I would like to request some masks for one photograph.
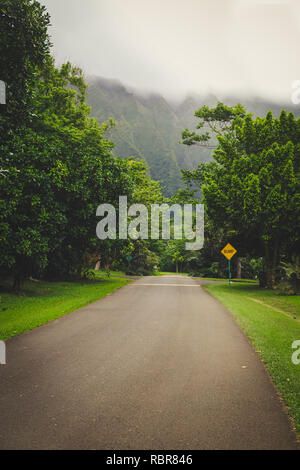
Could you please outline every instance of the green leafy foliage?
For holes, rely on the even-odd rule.
[[[256,117],[245,113],[240,105],[230,109],[219,103],[216,108],[209,109],[205,107],[196,112],[201,119],[200,129],[205,122],[213,123],[213,129],[217,134],[218,145],[214,152],[214,162],[200,165],[195,172],[183,171],[185,181],[189,184],[196,183],[200,185],[208,217],[217,229],[222,228],[241,254],[253,254],[264,257],[266,269],[266,284],[271,287],[275,284],[275,270],[279,263],[280,254],[285,250],[293,252],[299,248],[300,218],[300,144],[300,120],[295,118],[293,114],[282,111],[279,118],[274,118],[270,111],[264,118]]]
[[[24,126],[29,122],[32,116],[34,104],[34,86],[36,82],[38,71],[44,64],[49,52],[50,42],[47,30],[50,22],[50,18],[44,7],[36,0],[2,0],[0,7],[0,53],[2,65],[0,75],[0,79],[6,83],[7,105],[0,107],[0,126],[1,136],[15,132],[17,128]]]

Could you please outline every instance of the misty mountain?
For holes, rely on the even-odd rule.
[[[91,116],[95,117],[99,123],[106,121],[112,117],[116,123],[108,137],[115,143],[114,154],[123,158],[131,156],[142,158],[147,162],[152,177],[156,180],[160,180],[165,189],[165,194],[170,195],[182,186],[180,169],[194,169],[200,162],[209,160],[211,156],[211,150],[196,146],[188,147],[180,143],[182,130],[186,128],[195,129],[198,120],[194,116],[195,111],[204,104],[212,106],[221,101],[229,105],[241,102],[248,111],[263,116],[270,108],[276,116],[284,107],[299,116],[299,108],[291,105],[284,106],[257,99],[241,100],[234,97],[218,98],[212,95],[204,96],[191,95],[179,103],[170,103],[162,96],[158,94],[148,94],[143,95],[137,91],[128,89],[118,81],[95,77],[87,79],[89,86],[86,100],[91,107]]]

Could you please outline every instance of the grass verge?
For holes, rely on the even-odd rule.
[[[158,276],[173,275],[184,276],[188,276],[188,274],[187,273],[183,273],[169,272],[165,272],[159,271],[154,274],[154,275]]]
[[[114,271],[96,270],[92,270],[94,273],[96,277],[97,278],[101,277],[99,278],[105,277],[105,278],[117,276],[126,276],[125,272],[121,271]]]
[[[250,283],[234,283],[230,289],[224,284],[213,284],[202,286],[220,301],[231,313],[251,341],[254,347],[261,356],[288,408],[290,414],[293,418],[299,437],[300,435],[300,365],[293,364],[292,359],[293,350],[292,343],[296,340],[300,340],[300,296],[293,296],[281,295],[271,290],[261,289],[257,286]]]
[[[4,340],[49,322],[97,300],[111,293],[117,289],[127,284],[132,281],[124,279],[112,277],[108,279],[97,279],[93,281],[79,282],[59,282],[27,281],[21,293],[17,295],[10,292],[5,285],[1,285],[0,298],[0,339]]]
[[[229,283],[228,278],[223,278],[205,277],[198,277],[192,276],[193,278],[197,280],[212,281],[216,281],[226,283],[228,284]],[[244,283],[249,283],[256,284],[257,286],[257,281],[252,279],[238,279],[232,278],[231,281],[235,283],[235,282]]]

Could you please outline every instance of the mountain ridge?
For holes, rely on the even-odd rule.
[[[195,111],[205,104],[209,106],[215,105],[219,100],[214,94],[204,95],[190,94],[184,99],[175,103],[169,101],[160,94],[155,92],[142,93],[124,85],[119,80],[93,76],[87,78],[88,87],[87,96],[87,102],[91,107],[91,115],[100,123],[113,118],[116,124],[110,133],[109,138],[115,143],[114,154],[124,158],[131,156],[144,159],[148,164],[151,176],[156,180],[160,180],[166,195],[170,195],[183,186],[181,179],[181,169],[195,169],[200,162],[211,160],[212,151],[201,147],[188,147],[181,144],[181,132],[186,128],[195,129],[198,121],[194,115]],[[294,112],[296,116],[300,116],[300,110],[296,106],[272,102],[259,98],[241,99],[233,96],[229,96],[221,100],[226,104],[231,105],[241,102],[248,111],[260,115],[265,115],[270,108],[276,116],[283,107]]]

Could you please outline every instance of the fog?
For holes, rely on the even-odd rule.
[[[300,2],[295,0],[108,0],[42,0],[51,15],[52,25],[50,31],[53,44],[53,52],[58,64],[68,60],[83,68],[86,74],[118,79],[126,85],[145,91],[156,91],[168,98],[179,98],[189,93],[237,94],[241,96],[258,96],[276,101],[290,101],[292,82],[300,78],[299,46],[300,42]]]

